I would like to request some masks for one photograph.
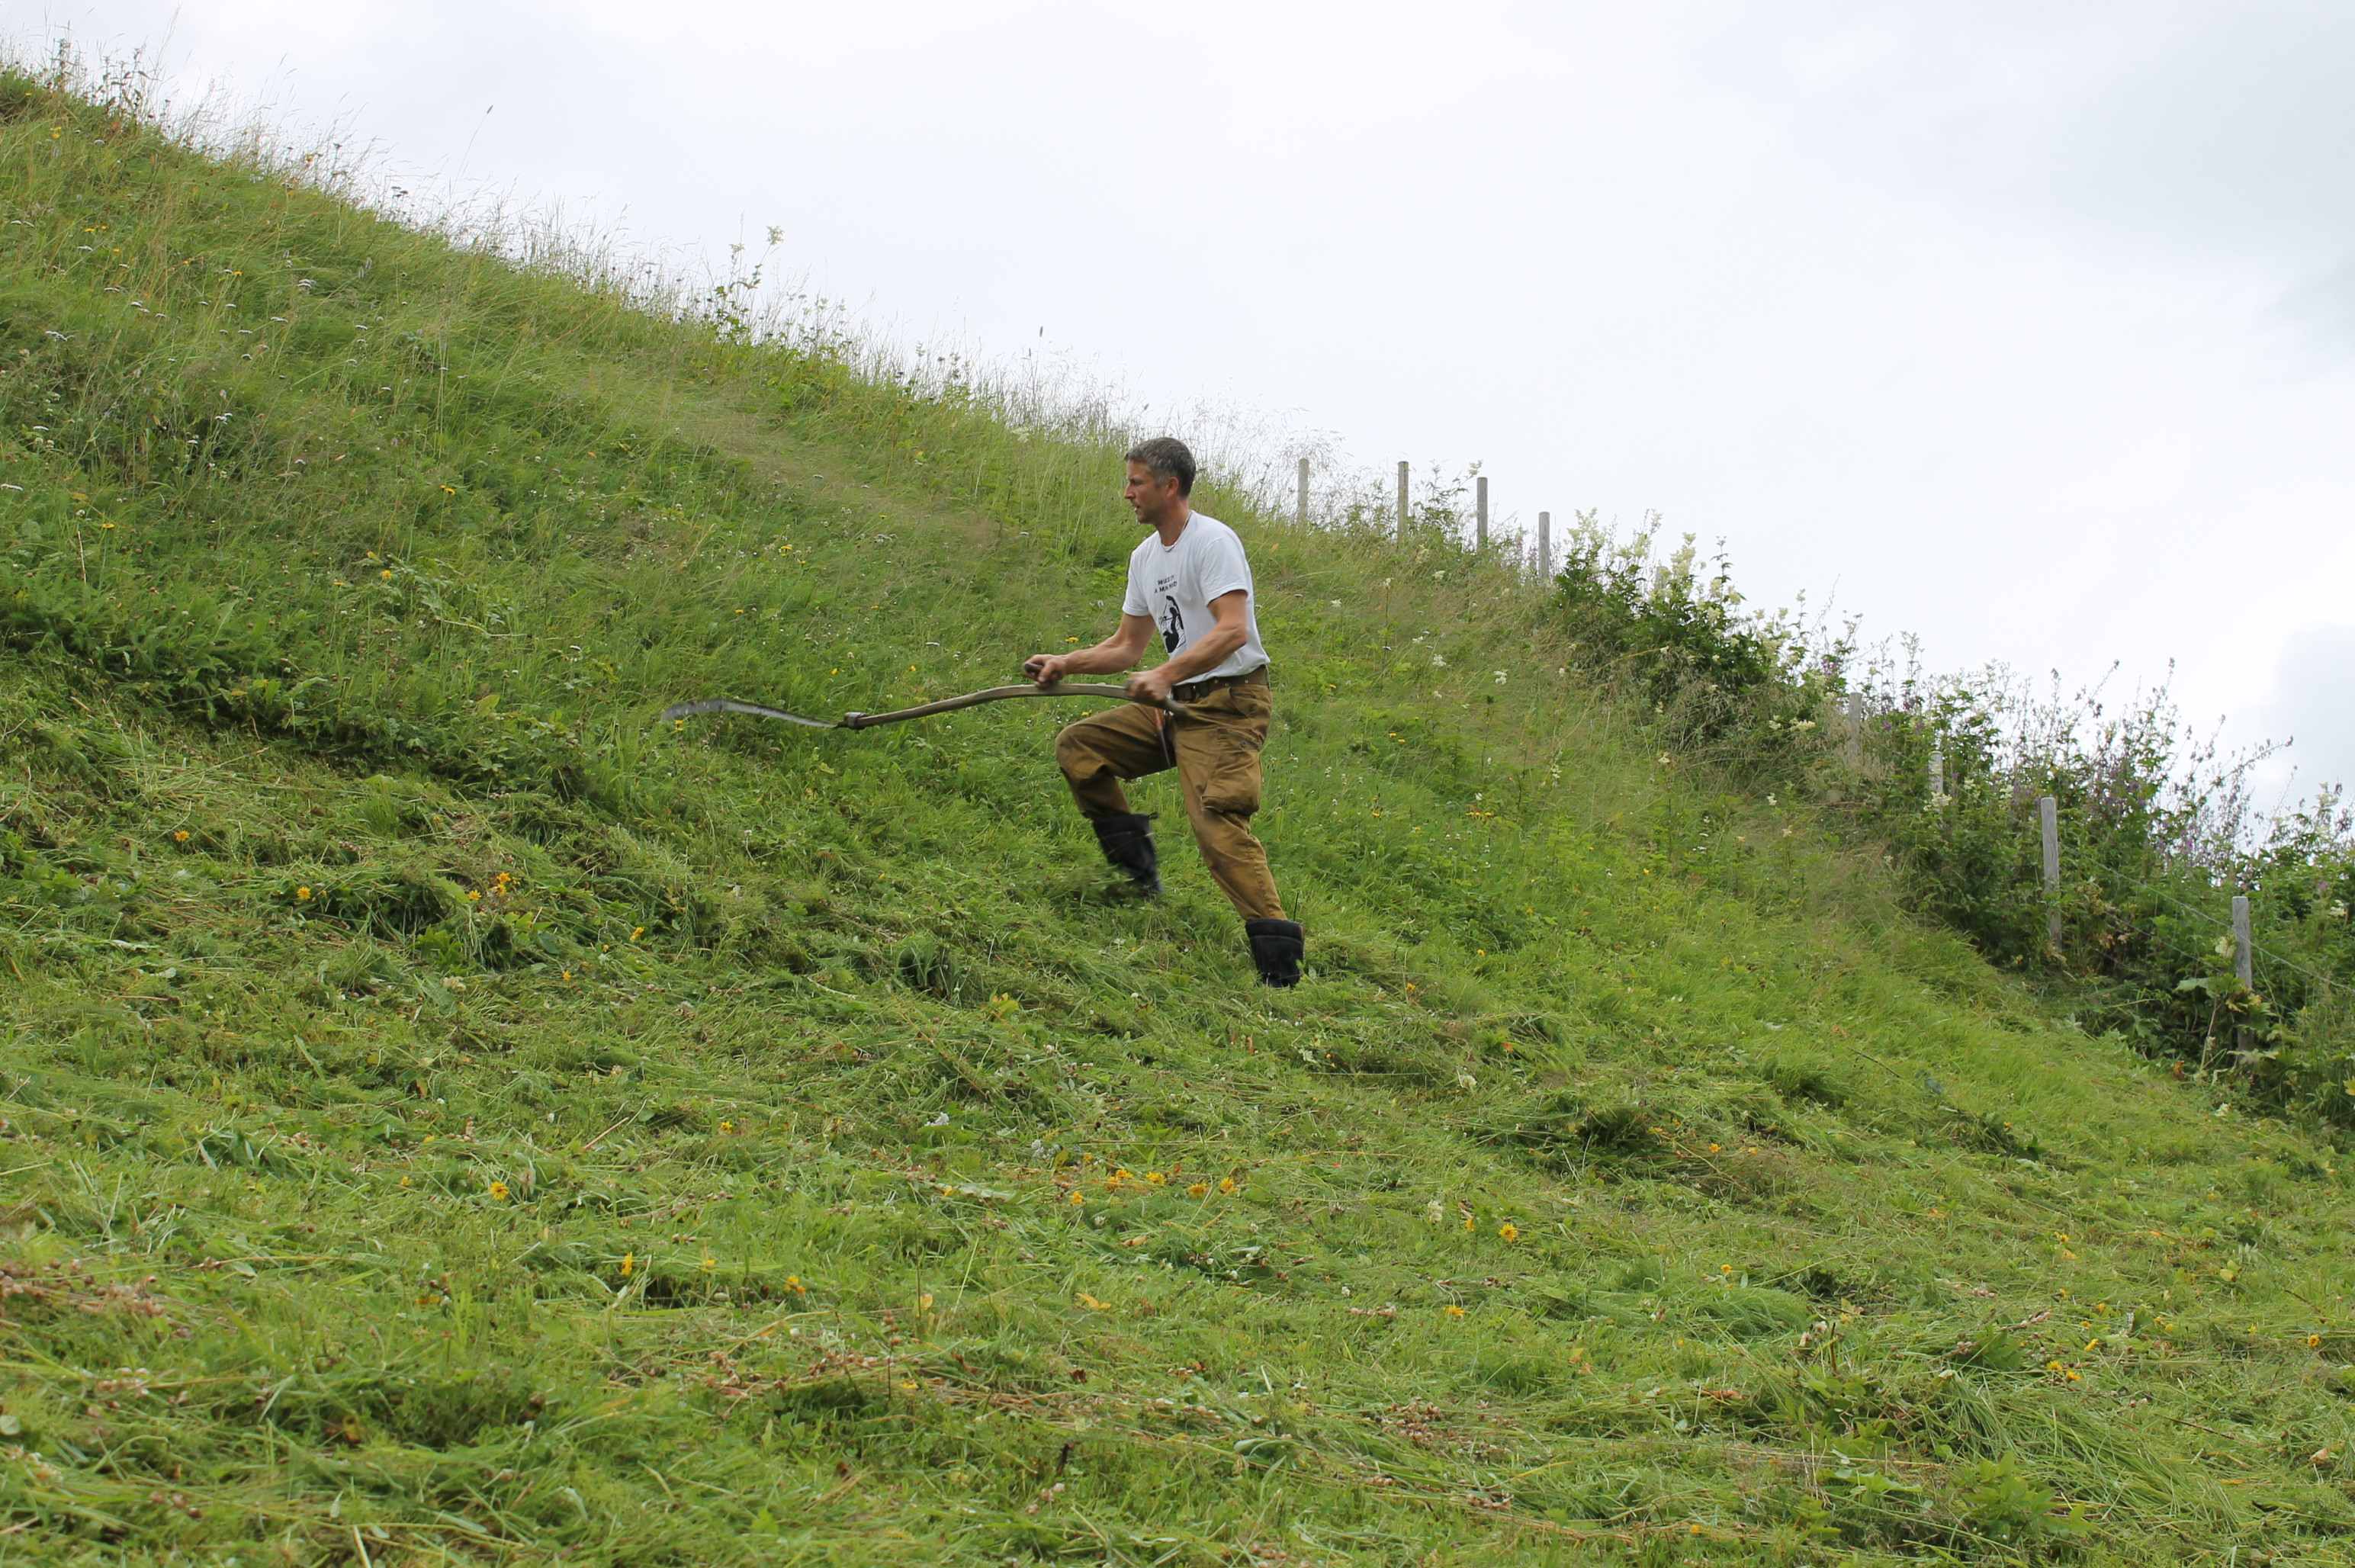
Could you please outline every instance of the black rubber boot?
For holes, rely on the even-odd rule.
[[[1091,819],[1108,863],[1128,876],[1146,897],[1157,896],[1161,891],[1156,849],[1150,825],[1151,815],[1131,813]]]
[[[1296,922],[1278,919],[1247,920],[1245,927],[1253,959],[1263,983],[1272,987],[1289,987],[1298,985],[1301,976],[1300,965],[1305,954],[1304,928]]]

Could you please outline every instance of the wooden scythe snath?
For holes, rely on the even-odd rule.
[[[664,709],[660,717],[666,721],[679,721],[689,716],[717,712],[733,712],[783,720],[810,727],[859,729],[928,717],[998,701],[1021,699],[1076,697],[1129,700],[1125,688],[1113,685],[1060,683],[1043,685],[1025,683],[991,688],[911,708],[881,713],[848,712],[839,720],[816,720],[767,706],[725,698],[705,699],[677,704]],[[1172,717],[1187,717],[1186,706],[1171,698],[1158,706]]]

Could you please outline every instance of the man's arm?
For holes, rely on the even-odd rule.
[[[1114,673],[1131,668],[1139,661],[1156,627],[1150,616],[1124,614],[1113,635],[1092,647],[1063,654],[1040,654],[1024,661],[1024,673],[1041,686],[1053,684],[1075,674]]]
[[[1246,613],[1249,595],[1238,588],[1209,601],[1214,625],[1178,656],[1131,677],[1126,691],[1132,700],[1158,705],[1168,699],[1172,688],[1215,667],[1247,641]]]

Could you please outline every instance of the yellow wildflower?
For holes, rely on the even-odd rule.
[[[509,1188],[502,1181],[493,1181],[488,1188],[489,1196],[496,1200],[504,1201],[509,1198]]]
[[[1498,1232],[1500,1238],[1509,1243],[1517,1241],[1519,1233],[1515,1224],[1508,1222],[1500,1226]]]
[[[1462,1317],[1466,1315],[1465,1309],[1458,1306],[1451,1304],[1444,1308],[1445,1314],[1453,1317]]]
[[[1075,1189],[1070,1196],[1069,1202],[1072,1205],[1079,1205],[1084,1202],[1083,1195]]]
[[[190,836],[187,830],[183,829],[175,831],[172,837],[175,843],[185,843],[188,841]]]
[[[1219,1184],[1219,1189],[1223,1193],[1231,1193],[1236,1189],[1236,1184],[1231,1177],[1222,1179]]]
[[[1208,1189],[1207,1183],[1201,1182],[1197,1182],[1190,1185],[1187,1189],[1189,1196],[1199,1199],[1205,1196]]]
[[[298,901],[305,901],[310,900],[313,895],[313,890],[307,886],[302,886],[297,888],[295,895]]]
[[[621,1276],[625,1279],[631,1276],[634,1272],[634,1252],[626,1253],[620,1266]]]

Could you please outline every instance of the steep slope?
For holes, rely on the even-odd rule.
[[[205,162],[104,108],[13,79],[0,91],[0,883],[5,1206],[1,1537],[112,1563],[269,1552],[293,1562],[1231,1562],[2340,1561],[2349,1555],[2345,1198],[2333,1151],[2031,1010],[1959,944],[1894,916],[1870,862],[1825,848],[1806,815],[1700,782],[1567,675],[1570,634],[1540,592],[1444,541],[1289,528],[1231,494],[1200,497],[1252,539],[1280,683],[1264,828],[1317,971],[1295,995],[1254,988],[1230,914],[1182,844],[1158,904],[1111,889],[1052,773],[1044,704],[856,735],[649,720],[666,699],[726,690],[831,712],[998,683],[1026,652],[1103,629],[1131,536],[1110,484],[1116,447],[1008,427],[986,398],[874,383],[826,353],[759,347],[373,219],[276,167]]]

